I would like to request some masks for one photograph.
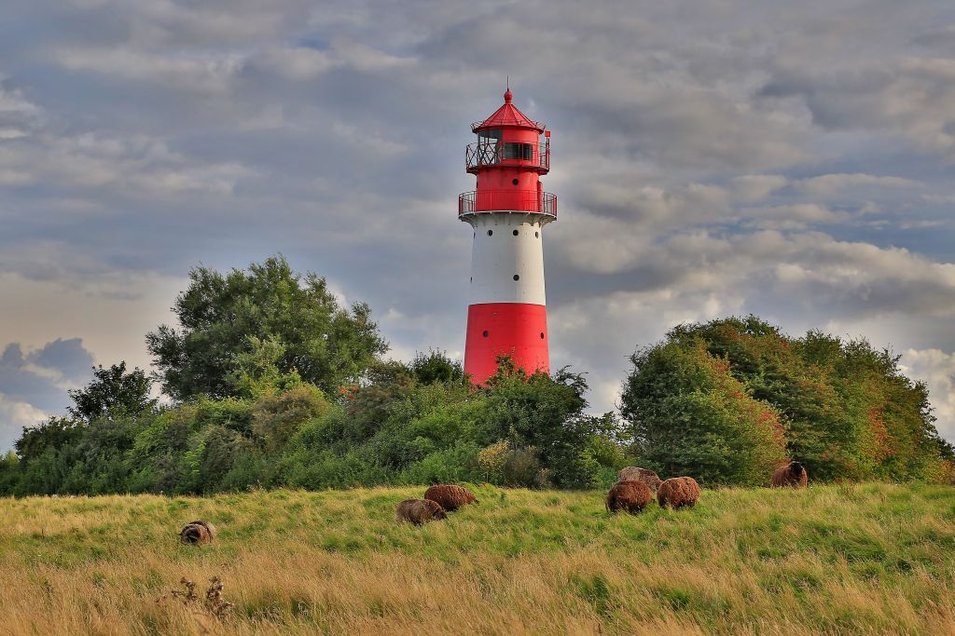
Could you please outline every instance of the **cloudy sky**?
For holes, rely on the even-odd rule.
[[[553,130],[553,165],[544,187],[560,196],[560,221],[547,227],[545,247],[553,365],[588,371],[594,410],[611,409],[634,347],[653,343],[675,324],[753,311],[795,335],[814,327],[895,350],[910,375],[928,381],[942,434],[955,441],[955,8],[951,0],[761,2],[734,0],[653,1],[307,2],[300,0],[30,0],[4,3],[0,45],[0,449],[10,447],[20,428],[65,409],[68,389],[88,381],[90,364],[149,365],[143,335],[163,321],[190,268],[202,264],[226,270],[282,252],[297,270],[323,274],[345,299],[369,301],[396,358],[437,347],[462,355],[472,232],[456,219],[456,195],[474,187],[462,164],[471,124],[497,109],[508,74],[518,107]]]

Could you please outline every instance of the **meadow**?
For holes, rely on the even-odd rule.
[[[705,490],[696,509],[663,511],[654,504],[639,516],[611,516],[603,508],[603,492],[538,491],[475,487],[480,503],[421,528],[394,522],[396,502],[423,493],[423,488],[380,488],[315,492],[280,490],[198,497],[122,496],[0,499],[0,633],[9,634],[473,633],[478,634],[628,633],[633,634],[755,633],[955,634],[955,490],[951,486],[864,484],[814,486],[806,490],[733,489]],[[213,521],[220,534],[212,545],[196,547],[178,543],[179,527],[197,517]],[[205,595],[211,577],[220,577],[227,608],[206,608]],[[182,578],[195,582],[198,599],[184,599]]]

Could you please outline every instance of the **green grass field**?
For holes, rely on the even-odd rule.
[[[477,487],[478,504],[420,529],[394,522],[394,507],[401,499],[422,494],[424,488],[391,488],[320,492],[276,491],[197,498],[148,496],[0,499],[0,632],[7,634],[98,633],[541,633],[736,633],[955,634],[955,489],[943,486],[864,484],[813,487],[808,490],[705,490],[695,510],[665,511],[653,505],[640,516],[610,516],[603,510],[603,492],[543,492]],[[197,517],[217,525],[220,537],[212,546],[192,547],[178,544],[178,528]],[[203,607],[204,592],[212,575],[222,578],[224,598],[235,605],[220,617]],[[171,594],[183,577],[196,582],[200,598],[191,603]]]

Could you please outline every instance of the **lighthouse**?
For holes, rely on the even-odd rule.
[[[513,96],[509,86],[504,95],[504,104],[486,119],[471,125],[478,139],[466,147],[466,171],[476,176],[476,190],[459,194],[458,217],[474,229],[464,368],[476,384],[482,384],[497,372],[497,356],[506,355],[529,374],[549,370],[548,340],[543,259],[543,227],[557,218],[557,196],[543,191],[540,177],[550,171],[550,132],[543,123],[529,119],[512,103]]]

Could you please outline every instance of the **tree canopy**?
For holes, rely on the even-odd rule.
[[[355,303],[348,309],[342,308],[322,277],[309,273],[301,276],[293,272],[284,257],[272,257],[260,264],[253,264],[245,271],[235,269],[225,275],[204,266],[191,270],[189,287],[177,297],[173,310],[178,319],[179,328],[163,325],[147,335],[147,346],[161,377],[164,393],[181,400],[203,394],[216,398],[235,397],[247,394],[261,376],[296,376],[328,392],[333,392],[344,383],[358,378],[387,346],[370,317],[370,308],[364,303]]]
[[[140,413],[155,406],[155,400],[150,398],[151,382],[144,372],[138,368],[126,373],[126,363],[123,361],[108,368],[100,366],[92,368],[94,379],[83,389],[67,391],[75,405],[67,408],[71,416],[84,420],[90,421],[98,417]]]
[[[950,469],[951,448],[936,432],[925,385],[906,378],[897,365],[899,358],[886,350],[875,350],[864,340],[847,341],[812,330],[801,338],[786,337],[778,328],[755,317],[718,319],[704,324],[682,325],[670,331],[662,343],[637,351],[631,359],[634,366],[624,384],[621,410],[635,439],[638,454],[668,473],[694,470],[710,483],[763,483],[768,477],[766,467],[787,457],[803,461],[816,479],[935,479]]]

